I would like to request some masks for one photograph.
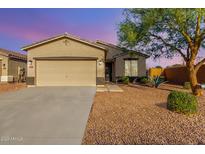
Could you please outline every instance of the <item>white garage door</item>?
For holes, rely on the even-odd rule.
[[[36,63],[36,82],[37,86],[96,86],[96,61],[94,60],[37,60]]]

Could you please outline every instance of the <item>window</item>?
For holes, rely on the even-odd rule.
[[[130,76],[130,77],[134,76],[138,76],[138,64],[137,66],[138,62],[136,59],[128,59],[130,60],[125,60],[125,76]]]

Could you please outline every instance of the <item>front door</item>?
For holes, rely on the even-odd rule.
[[[106,81],[112,81],[112,63],[106,63],[105,71],[105,75]]]

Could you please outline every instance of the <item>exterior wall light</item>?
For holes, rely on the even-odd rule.
[[[28,62],[28,66],[29,68],[33,68],[32,63],[33,63],[32,60],[29,60]]]
[[[3,69],[6,69],[6,64],[3,64]]]
[[[103,60],[99,60],[98,63],[100,65],[104,64],[103,63]]]
[[[32,66],[32,60],[29,60],[28,65],[31,66]]]

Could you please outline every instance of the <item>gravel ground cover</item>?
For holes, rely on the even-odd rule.
[[[122,93],[108,93],[110,92],[96,93],[96,94],[83,139],[82,144],[205,144],[205,97],[199,97],[199,110],[197,114],[189,116],[176,113],[167,110],[166,105],[166,100],[168,95],[171,90],[181,90],[186,91],[180,86],[167,84],[163,85],[158,89],[137,85],[123,85],[119,86],[125,91]]]
[[[11,91],[18,90],[26,87],[26,84],[24,83],[1,83],[0,86],[0,93]]]

